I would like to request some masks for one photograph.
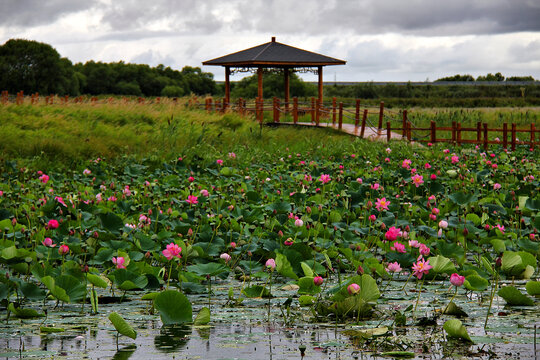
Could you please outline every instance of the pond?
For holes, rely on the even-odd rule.
[[[292,301],[287,317],[287,309],[282,305],[290,298],[297,297],[295,288],[289,289],[282,284],[275,287],[271,301],[270,321],[268,321],[268,299],[244,299],[240,305],[228,306],[228,290],[232,287],[238,294],[243,284],[229,280],[215,284],[212,288],[214,293],[211,300],[211,320],[208,326],[163,326],[158,315],[152,313],[151,302],[139,300],[144,293],[130,292],[122,303],[104,303],[120,299],[101,292],[99,314],[91,315],[87,306],[81,314],[82,305],[65,304],[54,307],[55,303],[49,300],[44,307],[48,309],[46,318],[3,320],[0,325],[0,358],[13,359],[17,358],[94,359],[104,358],[121,359],[138,358],[171,359],[369,359],[406,357],[422,359],[449,358],[500,359],[515,358],[535,358],[535,326],[539,325],[539,307],[508,307],[502,299],[495,297],[486,331],[484,325],[489,293],[471,294],[459,293],[456,302],[469,316],[461,318],[474,343],[467,343],[446,338],[441,326],[450,316],[440,314],[453,295],[448,283],[433,281],[424,287],[415,314],[406,309],[417,302],[416,284],[408,284],[403,292],[404,279],[390,282],[376,308],[374,317],[368,320],[334,322],[331,315],[322,322],[315,322],[311,308],[301,308]],[[106,315],[112,311],[120,313],[137,332],[136,341],[120,335],[117,339],[115,330]],[[188,295],[195,314],[202,306],[208,306],[208,295]],[[46,334],[40,332],[40,326],[61,327],[64,332]],[[396,326],[395,320],[398,311],[406,316],[406,326]],[[372,335],[362,333],[366,329],[379,329]],[[35,302],[32,307],[39,311],[44,304]],[[304,357],[300,351],[305,346]]]

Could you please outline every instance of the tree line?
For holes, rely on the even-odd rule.
[[[192,94],[216,94],[218,89],[211,73],[203,72],[197,67],[186,66],[180,71],[161,65],[152,68],[148,65],[119,62],[108,63],[91,61],[73,64],[69,59],[62,57],[51,45],[35,41],[19,39],[11,39],[0,47],[0,89],[14,93],[22,90],[27,94],[33,93],[66,95],[77,96],[82,94],[97,95],[104,94],[146,96],[163,96],[176,97]]]

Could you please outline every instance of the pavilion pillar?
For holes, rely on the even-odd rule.
[[[230,68],[231,67],[227,66],[225,68],[225,100],[226,104],[225,105],[226,107],[229,106],[230,102],[230,72],[231,74]]]
[[[263,69],[262,67],[258,67],[257,71],[258,85],[258,96],[256,102],[257,106],[255,107],[258,109],[257,114],[257,118],[262,126],[263,118]]]
[[[258,98],[262,100],[263,98],[263,69],[262,67],[258,67],[257,71],[258,87]]]
[[[322,66],[318,66],[318,96],[319,102],[321,105],[322,108],[323,100],[323,68]]]
[[[284,70],[284,88],[285,113],[289,113],[289,108],[290,88],[290,75],[289,68],[285,67]]]

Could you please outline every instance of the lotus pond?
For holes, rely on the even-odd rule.
[[[192,152],[164,163],[129,160],[93,160],[75,169],[33,169],[10,160],[2,164],[0,182],[0,358],[137,358],[272,359],[295,358],[318,359],[431,358],[535,358],[540,288],[538,269],[540,214],[538,150],[520,148],[511,153],[495,146],[488,151],[474,148],[415,147],[394,143],[360,147],[353,152],[321,151],[298,153],[284,149],[275,156],[257,160],[248,151],[219,154],[211,161]]]

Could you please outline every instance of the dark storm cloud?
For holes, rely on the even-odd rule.
[[[98,1],[85,0],[0,0],[0,27],[12,27],[21,28],[38,26],[39,25],[52,23],[62,16],[67,14],[92,8]]]
[[[428,36],[439,36],[501,33],[540,30],[540,2],[535,0],[458,0],[446,1],[424,0],[387,0],[383,1],[369,0],[349,0],[339,1],[315,0],[308,3],[302,2],[291,3],[280,0],[257,0],[247,8],[241,23],[236,25],[238,29],[244,26],[254,30],[267,32],[278,30],[283,33],[294,32],[313,34],[327,34],[338,33],[346,30],[356,34],[372,34],[394,32]]]

